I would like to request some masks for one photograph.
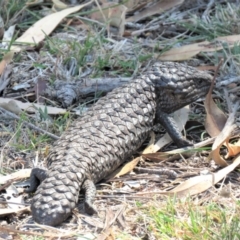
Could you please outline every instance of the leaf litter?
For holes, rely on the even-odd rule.
[[[49,97],[49,103],[31,102],[31,97],[44,99],[43,92],[46,86],[41,81],[55,76],[59,79],[68,82],[79,81],[81,75],[89,74],[86,66],[92,69],[90,76],[94,76],[94,62],[111,48],[115,51],[110,58],[111,62],[124,61],[132,56],[138,57],[156,49],[164,50],[168,46],[166,41],[182,34],[180,26],[170,20],[168,24],[165,19],[175,13],[175,19],[181,20],[185,17],[190,17],[186,11],[179,12],[187,1],[162,1],[158,3],[143,3],[139,1],[119,7],[106,2],[102,5],[97,7],[100,11],[87,14],[84,19],[88,18],[90,22],[106,24],[106,29],[109,41],[93,51],[85,52],[89,60],[77,70],[75,61],[70,62],[70,68],[65,63],[63,56],[51,54],[42,45],[38,52],[31,52],[28,43],[31,47],[44,41],[53,47],[56,39],[62,41],[57,49],[58,53],[69,53],[69,43],[77,41],[83,44],[87,39],[87,29],[94,32],[94,27],[83,28],[79,33],[62,33],[55,30],[61,23],[66,21],[67,16],[80,10],[92,2],[73,7],[60,1],[53,1],[51,13],[39,20],[12,43],[10,38],[10,51],[3,56],[0,66],[0,73],[2,81],[2,95],[0,99],[0,106],[10,112],[20,116],[24,112],[38,116],[40,109],[54,115],[64,114],[68,111],[59,102],[55,102]],[[79,213],[73,214],[71,221],[63,224],[64,227],[76,230],[76,223],[81,223],[81,230],[77,233],[94,232],[88,225],[98,226],[95,236],[103,230],[102,234],[98,235],[98,239],[115,239],[115,233],[122,231],[115,222],[126,223],[132,223],[132,216],[125,214],[132,208],[136,199],[147,200],[155,194],[160,202],[166,198],[160,194],[175,195],[185,198],[191,195],[196,195],[200,199],[204,193],[210,196],[213,191],[217,193],[216,184],[230,174],[235,174],[235,180],[239,177],[238,172],[232,172],[239,164],[239,158],[235,157],[239,152],[239,140],[229,142],[237,127],[235,123],[238,107],[237,102],[231,110],[225,106],[224,111],[220,110],[213,100],[212,90],[206,98],[205,107],[207,113],[206,130],[213,139],[202,141],[209,145],[215,139],[211,149],[204,149],[204,144],[199,150],[199,143],[192,148],[172,150],[171,139],[166,135],[159,138],[153,134],[149,145],[143,152],[142,158],[139,156],[125,165],[121,172],[117,174],[115,179],[110,178],[105,184],[98,184],[98,193],[96,203],[99,210],[99,217],[88,217],[82,215],[80,219]],[[163,60],[175,61],[188,60],[195,57],[204,56],[203,52],[211,58],[217,50],[224,50],[226,43],[230,49],[238,43],[240,34],[233,35],[222,37],[217,37],[211,41],[198,42],[181,46],[172,44],[172,48],[161,55],[154,53],[153,57]],[[15,140],[16,126],[10,122],[0,122],[1,131],[7,128],[11,134],[1,139],[1,152],[3,168],[8,170],[8,161],[15,161],[18,156],[10,157],[11,153],[19,151],[11,145]],[[149,178],[148,174],[144,173],[138,174],[132,172],[136,165],[150,169],[159,169],[166,168],[177,172],[178,178],[174,180]],[[0,176],[0,183],[5,184],[9,181],[28,178],[32,161],[29,157],[22,170],[16,169],[13,175]],[[126,176],[133,179],[137,176],[143,179],[150,179],[145,182],[137,180],[127,184],[133,187],[132,192],[118,195],[114,195],[127,185]],[[176,114],[180,128],[183,129],[190,113],[187,109],[183,109]],[[45,230],[45,237],[54,237],[59,236],[63,238],[73,236],[75,231],[64,234],[59,231],[51,232],[50,228],[40,227]],[[129,38],[122,39],[137,30],[141,29],[138,40],[134,42]],[[198,59],[198,65],[204,69],[217,69],[212,65]],[[135,76],[137,71],[142,71],[149,65],[141,62],[136,68],[131,77]],[[21,229],[25,230],[31,216],[22,219]],[[72,23],[80,21],[82,25],[88,25],[83,19],[74,15]],[[14,62],[14,51],[21,55],[21,63]],[[24,88],[16,90],[12,87],[26,83],[27,92]],[[192,106],[193,111],[204,109],[200,102],[198,105]],[[12,71],[11,80],[6,73],[8,65]],[[133,229],[130,225],[125,228],[126,232],[133,234]],[[185,180],[183,175],[192,174],[197,176]],[[0,212],[7,214],[13,213],[10,209],[4,209]],[[223,158],[223,142],[227,148],[227,153]],[[14,230],[13,234],[24,234],[26,231]],[[12,232],[8,227],[1,227],[2,231]],[[237,187],[238,181],[234,180],[232,191]],[[117,28],[116,34],[120,39],[111,37],[115,34],[113,28]],[[114,71],[119,70],[113,65],[109,67]],[[153,21],[148,17],[158,15]],[[192,138],[199,142],[204,138]],[[30,235],[39,235],[35,232],[29,232]],[[37,7],[42,1],[35,1]],[[157,29],[161,29],[162,25],[164,30],[160,33]],[[136,56],[135,49],[141,49]],[[102,11],[101,7],[111,8]],[[198,122],[204,122],[203,116]],[[154,145],[154,138],[159,139]],[[108,77],[115,76],[110,72]],[[225,113],[229,110],[229,118]],[[169,27],[174,25],[174,31]],[[215,80],[221,83],[221,78]],[[81,201],[79,211],[81,216]],[[225,168],[218,169],[219,165]],[[205,175],[200,174],[207,170]],[[22,210],[29,209],[23,206]],[[87,218],[88,224],[83,221]],[[156,153],[160,148],[162,152]],[[77,30],[78,25],[73,25]],[[33,68],[33,62],[37,67]],[[39,149],[47,147],[43,145]],[[133,186],[139,186],[135,190]],[[154,35],[156,31],[158,38]],[[15,209],[15,213],[20,211]],[[43,154],[39,155],[44,158]],[[117,43],[120,47],[116,47]]]

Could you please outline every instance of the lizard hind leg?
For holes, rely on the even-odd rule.
[[[44,179],[46,179],[47,175],[47,173],[46,169],[42,168],[36,168],[32,169],[30,177],[30,187],[24,191],[28,193],[35,192],[37,188]]]
[[[86,180],[85,180],[82,187],[85,192],[85,197],[84,204],[85,212],[89,214],[89,215],[93,215],[93,214],[97,213],[97,211],[93,205],[93,202],[95,198],[96,192],[96,187],[93,181],[88,179]]]

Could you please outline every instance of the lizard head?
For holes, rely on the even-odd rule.
[[[171,113],[195,101],[200,98],[205,97],[210,87],[212,79],[211,75],[203,71],[197,70],[196,68],[173,62],[158,62],[153,65],[149,73],[149,77],[154,84],[156,92],[157,106],[159,108],[166,113]]]

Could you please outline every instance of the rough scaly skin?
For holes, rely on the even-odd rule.
[[[147,137],[155,121],[160,122],[166,129],[172,138],[179,147],[189,145],[188,141],[184,140],[172,120],[168,115],[169,114],[185,106],[206,95],[211,83],[211,76],[208,74],[191,67],[176,63],[168,62],[163,63],[156,63],[145,73],[141,76],[127,84],[114,90],[101,99],[82,116],[76,120],[54,145],[47,159],[48,172],[38,169],[34,169],[31,176],[31,186],[29,191],[35,191],[39,181],[42,182],[38,188],[33,198],[31,208],[34,220],[39,223],[54,226],[59,224],[69,217],[72,211],[76,206],[80,190],[85,189],[85,211],[91,214],[95,212],[92,204],[96,190],[94,184],[107,176],[132,155],[141,145]]]

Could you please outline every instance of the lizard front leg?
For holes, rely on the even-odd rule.
[[[160,123],[165,129],[177,146],[180,147],[192,146],[193,144],[187,140],[183,138],[183,137],[174,119],[169,115],[161,111],[161,109],[157,109],[155,120],[156,123]]]

